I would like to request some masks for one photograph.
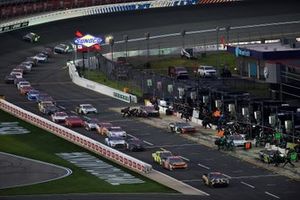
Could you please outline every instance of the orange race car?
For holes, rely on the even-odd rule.
[[[109,128],[113,126],[110,122],[100,122],[96,128],[97,132],[102,135],[107,135],[108,129]]]

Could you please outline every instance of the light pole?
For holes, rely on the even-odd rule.
[[[231,28],[232,27],[228,26],[224,29],[226,29],[226,45],[230,44],[229,43],[229,32]]]
[[[217,60],[216,58],[217,64],[216,65],[218,68],[219,64],[219,31],[220,29],[218,25],[216,28],[216,42],[217,56]]]
[[[113,49],[114,41],[114,37],[110,35],[111,36],[107,36],[105,39],[107,44],[108,43],[110,45],[111,57],[112,62],[113,60]]]
[[[147,32],[146,31],[145,36],[147,48],[147,64],[149,60],[149,44],[150,34],[151,33]]]
[[[184,50],[185,44],[185,39],[186,31],[184,30],[181,31],[182,41],[182,47]]]
[[[123,36],[125,47],[125,55],[126,61],[127,63],[128,51],[127,46],[129,37],[127,36],[129,35],[125,35]]]

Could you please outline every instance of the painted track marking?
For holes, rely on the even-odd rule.
[[[256,187],[245,182],[241,181],[240,183],[242,183],[242,184],[247,186],[253,189]]]
[[[188,161],[186,162],[190,162],[190,159],[186,158],[187,157],[180,156],[180,158],[183,158],[181,159]]]
[[[202,164],[198,163],[197,165],[208,170],[211,168]]]
[[[275,175],[272,174],[270,175],[259,175],[247,176],[243,176],[231,177],[231,179],[242,179],[253,178],[257,178],[272,177],[276,177],[281,175],[279,175],[273,174]]]
[[[273,194],[266,191],[265,190],[265,194],[266,194],[273,197],[277,199],[279,199],[281,198]]]
[[[155,145],[151,143],[144,140],[143,141],[143,142],[151,146]]]

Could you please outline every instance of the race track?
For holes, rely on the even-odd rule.
[[[111,108],[127,106],[126,104],[97,93],[86,90],[75,85],[70,80],[64,63],[69,57],[62,55],[54,55],[47,64],[40,64],[29,74],[25,76],[35,88],[45,91],[54,97],[58,103],[69,111],[74,110],[77,103],[93,103],[100,111],[97,117],[101,120],[110,121],[121,126],[129,133],[153,144],[148,146],[148,151],[131,153],[129,154],[151,164],[151,153],[162,147],[180,155],[190,160],[188,169],[170,172],[162,169],[153,163],[154,168],[189,184],[210,194],[210,197],[201,197],[205,199],[256,199],[297,199],[300,184],[285,177],[277,175],[248,163],[242,161],[213,149],[194,143],[176,135],[172,135],[165,130],[156,128],[135,120],[122,118],[119,113],[113,112]],[[97,16],[52,23],[31,28],[31,30],[40,34],[42,38],[41,43],[36,45],[24,43],[20,38],[28,29],[0,35],[0,39],[2,46],[0,50],[1,61],[0,66],[0,76],[3,77],[10,72],[11,66],[20,62],[26,57],[32,55],[44,46],[72,39],[74,32],[78,29],[87,33],[98,34],[114,33],[117,40],[125,33],[130,33],[131,38],[143,36],[146,30],[152,30],[156,34],[161,34],[179,31],[183,28],[193,30],[197,27],[212,28],[225,25],[229,23],[233,26],[249,24],[266,23],[293,20],[300,20],[300,14],[295,6],[275,6],[268,10],[264,6],[251,5],[226,8],[210,7],[191,7],[180,9],[169,9],[153,11],[125,13],[114,15]],[[200,180],[201,175],[209,171],[198,165],[199,163],[210,167],[212,171],[220,171],[232,177],[231,184],[228,188],[213,189],[205,187]],[[1,83],[0,88],[1,94],[5,95],[7,100],[32,112],[39,114],[36,104],[28,101],[18,93],[14,85],[8,85]],[[285,28],[276,28],[272,31],[258,28],[252,33],[257,36],[265,36],[284,32],[294,34],[300,33],[300,26],[289,26]],[[173,195],[144,195],[141,199],[174,199]],[[104,137],[79,129],[73,129],[79,132],[102,142]],[[140,198],[140,195],[122,195],[117,199],[129,199]],[[72,196],[72,199],[82,199],[82,196]],[[85,199],[92,199],[96,197],[92,195],[84,198]],[[244,182],[255,187],[253,188],[240,183]],[[55,199],[57,196],[50,196],[44,199]],[[114,198],[108,195],[105,199]],[[137,48],[133,43],[132,48]],[[233,34],[232,39],[236,39]]]

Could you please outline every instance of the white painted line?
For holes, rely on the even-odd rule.
[[[136,137],[130,134],[127,134],[127,136],[134,138],[136,138]]]
[[[223,173],[224,176],[230,179],[233,178],[231,176],[224,174]]]
[[[163,151],[167,151],[167,150],[163,148],[159,148]]]
[[[187,161],[190,162],[190,159],[186,158],[187,157],[180,156],[182,159]]]
[[[202,164],[198,163],[197,165],[208,170],[211,168]]]
[[[151,146],[155,145],[151,143],[144,140],[143,141],[143,142]]]
[[[83,116],[84,119],[90,120],[91,118],[87,116]]]
[[[64,110],[66,110],[66,108],[62,106],[57,106],[60,108]]]
[[[241,183],[253,189],[256,188],[254,186],[249,184],[242,181],[241,182]]]
[[[265,194],[266,194],[273,197],[277,199],[279,199],[281,198],[273,194],[266,191]]]
[[[72,113],[77,115],[78,114],[74,111],[69,111]]]
[[[270,175],[259,175],[249,176],[245,176],[231,177],[231,179],[242,179],[253,178],[257,178],[272,177],[276,177],[281,175],[279,175],[273,174],[275,175],[272,174]]]

